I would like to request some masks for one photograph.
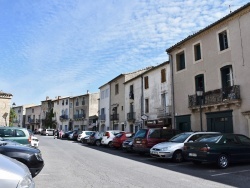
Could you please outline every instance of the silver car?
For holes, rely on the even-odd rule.
[[[1,160],[0,167],[0,187],[9,188],[35,188],[35,184],[30,173],[29,169],[25,165],[20,162],[16,160],[0,154],[0,162]]]
[[[207,135],[216,134],[220,134],[217,132],[187,132],[176,135],[167,142],[164,142],[157,144],[150,149],[150,155],[155,158],[160,158],[171,159],[175,162],[181,162],[184,160],[182,152],[183,151],[184,143],[189,142],[194,142],[194,141],[202,136]]]

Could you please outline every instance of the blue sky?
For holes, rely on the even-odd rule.
[[[214,22],[238,8],[249,2],[245,0],[203,0],[199,1],[191,0],[178,0],[174,1],[166,0],[70,0],[0,0],[0,90],[13,94],[12,101],[17,105],[32,104],[38,104],[48,96],[53,99],[57,96],[73,96],[85,94],[88,89],[90,93],[99,92],[98,88],[120,74],[163,63],[169,59],[165,50],[181,40]]]

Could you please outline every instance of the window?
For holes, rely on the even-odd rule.
[[[76,106],[79,106],[78,98],[76,98]]]
[[[219,43],[220,51],[222,51],[226,49],[228,49],[229,46],[228,43],[227,31],[226,30],[222,31],[222,32],[218,34],[219,39]]]
[[[161,83],[167,82],[166,81],[166,69],[162,69],[161,72]]]
[[[85,98],[83,98],[82,103],[82,105],[85,105]]]
[[[195,76],[195,83],[196,91],[202,90],[204,92],[205,91],[204,80],[204,75],[202,74]]]
[[[104,93],[105,95],[105,91],[102,91],[101,94],[101,99],[104,99],[105,97]]]
[[[232,66],[230,65],[228,66],[222,67],[221,70],[222,88],[226,88],[232,86],[233,84],[233,73]]]
[[[129,99],[134,99],[133,85],[130,85]]]
[[[148,77],[149,76],[145,76],[144,79],[144,87],[145,89],[149,88]]]
[[[179,71],[185,69],[185,56],[184,51],[181,52],[176,55],[176,65],[177,71]]]
[[[199,42],[198,44],[194,45],[194,55],[195,61],[197,61],[201,59],[201,46]]]
[[[34,113],[34,109],[32,109],[32,113]]]
[[[116,84],[115,87],[115,95],[119,94],[119,84]]]
[[[66,105],[68,105],[68,99],[66,99]]]
[[[62,100],[62,105],[64,105],[64,100]]]
[[[106,89],[105,92],[105,97],[106,99],[109,95],[109,89]]]
[[[145,113],[148,113],[149,111],[149,99],[145,99]]]
[[[16,130],[16,137],[25,137],[26,136],[24,132],[21,130]]]

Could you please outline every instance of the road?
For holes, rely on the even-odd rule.
[[[169,161],[154,159],[147,155],[143,156],[133,153],[128,153],[110,148],[85,145],[77,142],[65,140],[55,139],[51,136],[38,136],[40,143],[39,149],[41,150],[45,165],[42,171],[34,179],[37,188],[76,188],[74,187],[89,188],[142,188],[191,187],[213,188],[220,187],[246,187],[250,182],[250,164],[243,164],[233,165],[224,170],[218,169],[214,166],[208,164],[196,166],[189,162],[185,162],[180,164]]]

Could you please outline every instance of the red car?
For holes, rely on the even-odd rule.
[[[113,139],[113,143],[112,146],[117,149],[122,147],[122,145],[123,141],[124,141],[130,137],[133,136],[133,133],[127,132],[120,132],[120,133],[116,135]]]

